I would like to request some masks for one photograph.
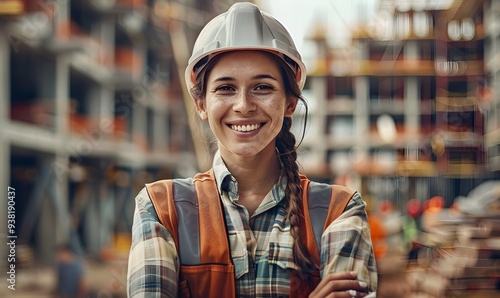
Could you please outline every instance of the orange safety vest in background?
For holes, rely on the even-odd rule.
[[[171,234],[175,242],[180,261],[179,288],[179,297],[235,297],[235,284],[234,267],[230,254],[230,247],[227,234],[224,214],[213,171],[197,174],[194,178],[161,180],[145,185],[160,221]],[[316,183],[301,174],[301,186],[303,190],[302,211],[300,226],[304,243],[311,257],[316,264],[320,263],[319,247],[322,231],[342,213],[355,192],[343,186]],[[290,286],[290,297],[307,297],[320,282],[320,273],[317,269],[308,280],[300,278],[292,270],[290,280],[294,282]],[[313,198],[310,202],[309,197]]]

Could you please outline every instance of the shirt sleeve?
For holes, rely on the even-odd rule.
[[[146,188],[143,188],[136,197],[135,202],[136,203],[132,228],[132,242],[129,254],[127,277],[127,297],[176,297],[179,267],[178,256],[173,238],[166,228],[160,223],[153,205],[147,192]]]
[[[367,215],[365,211],[366,204],[362,199],[360,193],[355,193],[342,214],[326,228],[322,235],[321,244],[321,275],[322,277],[329,273],[347,271],[354,271],[358,273],[358,280],[366,282],[369,286],[369,291],[376,291],[378,281],[377,272]]]

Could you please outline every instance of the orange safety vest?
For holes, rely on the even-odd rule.
[[[213,169],[186,179],[168,179],[146,184],[146,188],[157,213],[159,220],[173,236],[181,264],[179,278],[179,297],[235,297],[235,285],[234,266],[231,259],[224,214],[213,171]],[[342,186],[316,183],[301,174],[301,186],[303,190],[302,211],[300,226],[304,243],[311,257],[316,264],[320,264],[319,247],[322,231],[343,212],[354,191]],[[307,297],[320,282],[320,274],[318,270],[312,274],[308,280],[302,279],[292,270],[290,280],[290,297]]]

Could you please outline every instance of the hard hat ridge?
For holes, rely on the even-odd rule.
[[[234,46],[247,46],[250,44],[266,44],[262,34],[269,33],[269,30],[265,23],[261,23],[262,16],[260,11],[256,6],[244,5],[244,3],[236,3],[240,5],[233,5],[229,10],[226,16],[226,28],[231,28],[230,32],[226,36],[226,44]],[[258,26],[259,23],[265,26]]]

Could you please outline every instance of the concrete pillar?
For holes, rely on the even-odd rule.
[[[354,90],[355,94],[356,106],[354,114],[355,131],[356,139],[356,145],[366,153],[368,149],[369,145],[370,123],[369,122],[369,107],[370,103],[368,98],[369,96],[369,86],[368,77],[364,76],[359,76],[354,78]]]
[[[409,76],[405,78],[405,87],[404,110],[404,114],[405,118],[404,120],[406,133],[412,134],[418,132],[420,125],[420,102],[419,81],[417,77]]]
[[[330,136],[325,134],[327,113],[327,104],[328,100],[327,95],[327,76],[317,76],[311,78],[311,89],[313,92],[313,97],[314,103],[310,104],[315,107],[310,113],[309,127],[306,134],[310,140],[314,140],[314,145],[311,149],[311,155],[321,157],[320,161],[326,161],[326,157]]]
[[[404,121],[406,134],[410,133],[411,136],[414,133],[418,132],[420,125],[420,98],[419,81],[417,77],[411,76],[407,76],[405,79],[404,112],[405,117]],[[418,49],[416,41],[408,40],[405,45],[404,50],[405,60],[418,60],[419,58]]]
[[[55,179],[52,179],[51,184],[49,181],[49,184],[41,202],[36,226],[34,230],[36,239],[35,241],[36,253],[38,260],[49,265],[54,259],[54,249],[56,245],[56,239],[58,235],[57,228],[58,224],[56,219],[57,215],[53,200],[50,196],[55,194],[49,192],[48,189],[53,188]]]

